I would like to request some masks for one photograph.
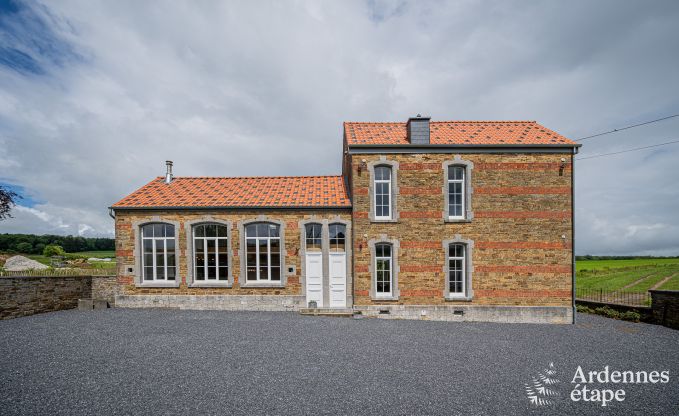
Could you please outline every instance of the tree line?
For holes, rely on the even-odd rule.
[[[22,234],[0,234],[0,251],[5,252],[9,252],[31,254],[42,254],[45,247],[49,245],[57,245],[62,247],[68,253],[84,251],[110,251],[115,250],[114,238],[88,238],[77,236],[44,235]]]

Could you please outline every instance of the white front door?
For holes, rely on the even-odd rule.
[[[331,308],[345,308],[347,304],[346,301],[347,290],[346,285],[346,253],[342,252],[331,252],[329,255],[329,300]]]
[[[306,260],[305,266],[306,278],[306,305],[307,307],[310,301],[316,301],[319,308],[324,306],[323,303],[323,269],[322,252],[309,252],[305,254]]]

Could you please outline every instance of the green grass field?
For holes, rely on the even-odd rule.
[[[577,289],[611,291],[622,290],[641,293],[645,292],[652,288],[670,290],[679,290],[679,257],[670,259],[645,259],[623,260],[584,260],[576,262]]]

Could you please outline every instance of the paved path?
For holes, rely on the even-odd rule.
[[[63,311],[0,322],[0,415],[61,414],[87,415],[124,414],[240,414],[244,415],[267,414],[367,414],[386,415],[439,414],[443,415],[470,414],[510,415],[517,414],[628,415],[679,415],[679,331],[652,325],[627,323],[594,316],[578,315],[578,325],[454,323],[313,317],[284,313],[112,309],[103,311]],[[571,381],[578,364],[586,371],[601,370],[607,365],[613,370],[671,371],[670,384],[616,385],[626,390],[626,401],[601,408],[598,404],[570,402]],[[561,393],[551,406],[534,407],[528,403],[524,386],[552,361],[561,383],[551,387]]]

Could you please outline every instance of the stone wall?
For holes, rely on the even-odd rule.
[[[352,180],[351,188],[354,224],[355,305],[507,305],[572,307],[571,190],[571,154],[355,154],[349,156]],[[471,280],[473,295],[470,300],[449,301],[444,297],[446,256],[442,242],[456,238],[473,242]],[[375,300],[370,295],[372,281],[370,240],[390,240],[398,243],[398,300]],[[471,218],[461,222],[450,222],[445,220],[444,165],[456,159],[472,163],[471,176]],[[396,171],[398,186],[396,196],[397,220],[392,222],[377,222],[371,219],[371,167],[383,162],[391,163]]]
[[[675,329],[679,329],[679,291],[665,290],[650,290],[652,301],[652,310],[654,319],[656,323]]]
[[[261,296],[265,295],[280,296],[304,296],[304,279],[302,263],[303,244],[301,239],[304,231],[300,226],[300,221],[309,220],[328,223],[339,220],[351,224],[351,210],[250,210],[170,211],[136,211],[118,210],[115,219],[117,272],[121,295],[147,295],[150,302],[156,299],[155,295],[242,295]],[[241,229],[244,221],[272,221],[280,223],[283,231],[283,263],[286,269],[292,267],[292,272],[283,269],[285,284],[280,287],[242,287],[242,267]],[[229,224],[229,236],[231,247],[230,266],[233,279],[232,287],[197,287],[190,278],[191,246],[191,225],[219,220],[224,225]],[[146,287],[141,280],[139,254],[141,250],[138,244],[140,226],[150,222],[166,222],[174,224],[178,247],[178,277],[176,287]],[[348,265],[347,282],[347,292],[351,297],[351,259],[347,256]],[[347,236],[347,244],[350,244],[350,236]]]
[[[47,312],[77,308],[79,299],[93,298],[106,300],[111,304],[113,304],[118,287],[115,276],[67,276],[39,277],[32,276],[28,277],[0,277],[0,319],[7,319]]]

